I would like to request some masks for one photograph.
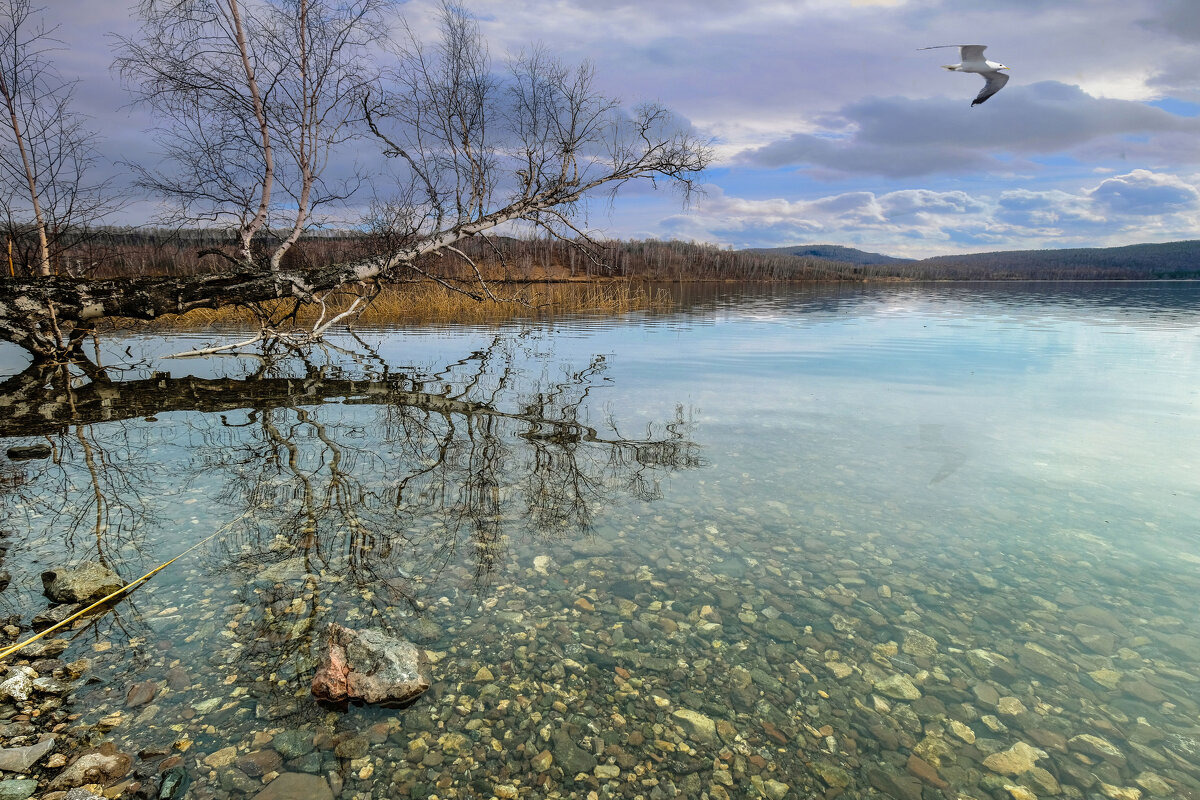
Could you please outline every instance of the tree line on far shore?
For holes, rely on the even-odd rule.
[[[519,238],[501,237],[463,242],[461,249],[489,279],[518,281],[620,278],[659,281],[745,280],[754,281],[973,280],[1129,280],[1200,279],[1200,240],[1106,248],[1012,251],[940,256],[921,260],[894,259],[847,248],[800,246],[790,248],[735,250],[710,244],[656,240],[611,240],[591,243],[598,260],[571,242],[551,237]],[[228,244],[228,232],[211,229],[174,229],[158,227],[105,227],[81,232],[51,261],[54,273],[93,278],[148,276],[182,277],[208,274],[224,266],[200,254]],[[323,267],[353,259],[375,247],[370,234],[344,231],[314,231],[294,247],[284,261],[289,267]],[[38,262],[37,240],[30,232],[16,243],[15,254],[5,270],[26,275]],[[466,263],[437,265],[438,255],[429,254],[424,265],[449,279],[476,280],[474,272]],[[808,255],[803,251],[827,250],[844,255],[843,259]]]

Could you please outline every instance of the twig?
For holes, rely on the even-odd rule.
[[[191,350],[164,356],[164,358],[181,358],[207,355],[248,346],[265,339],[269,336],[271,332],[265,329],[257,334],[252,338],[241,342]]]

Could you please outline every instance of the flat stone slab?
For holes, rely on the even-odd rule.
[[[710,744],[716,741],[716,724],[714,720],[698,712],[688,709],[679,709],[673,712],[672,716],[685,730],[692,739],[703,743]]]
[[[282,773],[261,791],[254,795],[254,800],[332,800],[333,796],[330,786],[324,777],[301,773]]]
[[[1037,759],[1046,757],[1046,753],[1023,742],[1018,741],[1007,750],[994,753],[984,759],[983,765],[994,772],[1005,775],[1018,776],[1035,769]]]
[[[25,800],[33,795],[37,789],[38,781],[31,779],[20,779],[18,780],[6,780],[0,781],[0,800]]]
[[[6,748],[0,748],[0,770],[18,773],[27,773],[33,765],[45,755],[53,750],[55,745],[55,741],[53,737],[34,744],[24,747]]]

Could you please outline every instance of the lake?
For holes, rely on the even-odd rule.
[[[27,636],[32,617],[46,610],[42,571],[97,560],[131,581],[212,536],[102,616],[77,624],[31,662],[38,674],[59,679],[26,702],[0,704],[0,735],[7,746],[29,745],[53,728],[59,754],[110,741],[132,760],[123,779],[155,793],[160,770],[183,768],[193,798],[252,797],[283,773],[274,797],[727,798],[757,797],[1200,798],[1200,285],[1188,282],[685,288],[673,312],[480,328],[363,329],[301,357],[167,360],[163,355],[236,335],[114,336],[97,353],[105,374],[26,374],[5,383],[3,445],[50,444],[51,457],[0,463],[0,524],[10,585],[0,595],[5,634]],[[329,622],[386,630],[426,648],[433,687],[406,708],[319,705],[309,690]]]

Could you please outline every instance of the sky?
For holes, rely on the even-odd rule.
[[[703,177],[704,191],[685,206],[671,190],[636,187],[588,209],[587,224],[605,237],[675,239],[742,248],[825,243],[908,257],[1015,249],[1106,246],[1200,238],[1200,18],[1193,0],[1011,0],[1001,3],[913,0],[468,0],[495,59],[540,42],[568,62],[593,61],[600,89],[630,105],[643,101],[661,102],[713,142],[716,159]],[[60,71],[79,80],[75,109],[90,118],[99,136],[102,167],[123,180],[119,163],[153,152],[146,131],[154,121],[135,107],[111,69],[115,34],[132,35],[137,26],[126,0],[46,0],[46,13],[65,49],[56,54]],[[921,47],[962,43],[987,44],[987,57],[1010,66],[1008,86],[984,104],[970,107],[983,78],[942,70],[939,65],[958,62],[955,49],[920,51]],[[418,30],[431,29],[436,0],[409,0],[397,9]],[[148,203],[132,202],[124,214],[145,213]]]

